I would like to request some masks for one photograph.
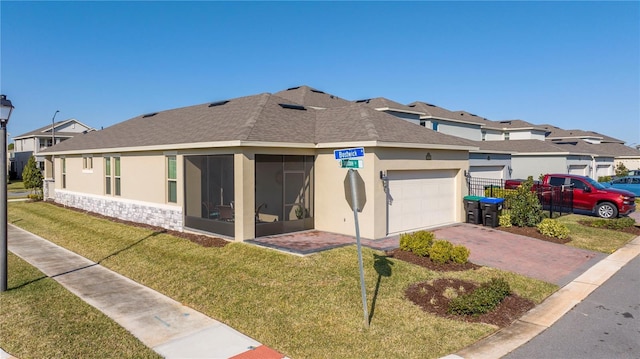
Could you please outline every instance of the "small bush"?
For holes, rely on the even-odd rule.
[[[598,177],[597,181],[600,182],[609,182],[613,179],[612,178],[611,176],[602,176]]]
[[[409,251],[419,256],[425,256],[429,255],[429,250],[433,243],[435,236],[432,232],[424,231],[420,231],[412,233],[404,233],[400,235],[400,249],[402,250]]]
[[[512,226],[511,221],[511,215],[508,213],[504,213],[499,216],[499,226],[504,227],[510,227]]]
[[[489,282],[485,283],[472,292],[467,294],[462,295],[452,299],[449,303],[448,313],[462,315],[478,315],[486,313],[492,310],[506,297],[512,293],[509,284],[504,279],[492,278]]]
[[[530,175],[527,180],[523,182],[516,190],[515,194],[510,199],[511,221],[513,225],[520,227],[532,227],[541,222],[543,217],[542,208],[536,193],[531,191],[533,184],[533,179]]]
[[[563,224],[554,219],[547,218],[542,220],[542,222],[537,225],[537,228],[540,233],[547,236],[554,237],[560,239],[566,239],[569,235],[569,229]]]
[[[450,257],[451,261],[455,263],[462,264],[467,263],[470,254],[470,250],[464,246],[462,245],[454,245],[451,250]]]
[[[444,264],[451,260],[451,255],[453,247],[453,244],[445,240],[436,240],[433,244],[429,250],[429,256],[432,261],[438,263]]]
[[[618,230],[635,226],[635,219],[628,217],[620,217],[622,218],[610,219],[598,219],[591,222],[590,225],[597,228],[605,228],[609,229]]]

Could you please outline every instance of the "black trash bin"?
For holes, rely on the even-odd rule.
[[[463,198],[464,202],[464,206],[466,215],[466,220],[465,218],[466,223],[478,224],[482,224],[482,212],[480,204],[480,200],[484,197],[476,196],[472,196],[470,195]]]
[[[503,206],[504,198],[484,197],[479,201],[482,212],[483,225],[486,226],[497,227],[499,224],[499,217],[501,214]]]

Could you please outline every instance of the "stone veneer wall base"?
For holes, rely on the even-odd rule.
[[[74,193],[55,191],[55,202],[64,205],[80,209],[123,220],[146,224],[180,232],[184,231],[182,208],[177,206],[175,209],[156,207],[150,204],[139,203],[120,200],[117,198],[96,197]]]

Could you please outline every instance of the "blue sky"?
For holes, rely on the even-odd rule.
[[[55,110],[59,110],[56,120],[74,118],[99,129],[145,113],[266,92],[274,93],[293,86],[307,85],[349,100],[384,97],[404,104],[420,100],[452,110],[464,110],[494,120],[520,119],[536,124],[553,124],[562,128],[593,130],[635,144],[640,143],[640,3],[636,1],[616,2],[208,2],[27,2],[0,1],[0,90],[16,105],[8,129],[13,137],[50,123]]]

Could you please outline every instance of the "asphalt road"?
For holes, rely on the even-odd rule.
[[[574,308],[548,329],[521,347],[504,357],[508,359],[530,359],[540,358],[585,359],[626,358],[635,359],[640,358],[640,255],[636,257]]]

